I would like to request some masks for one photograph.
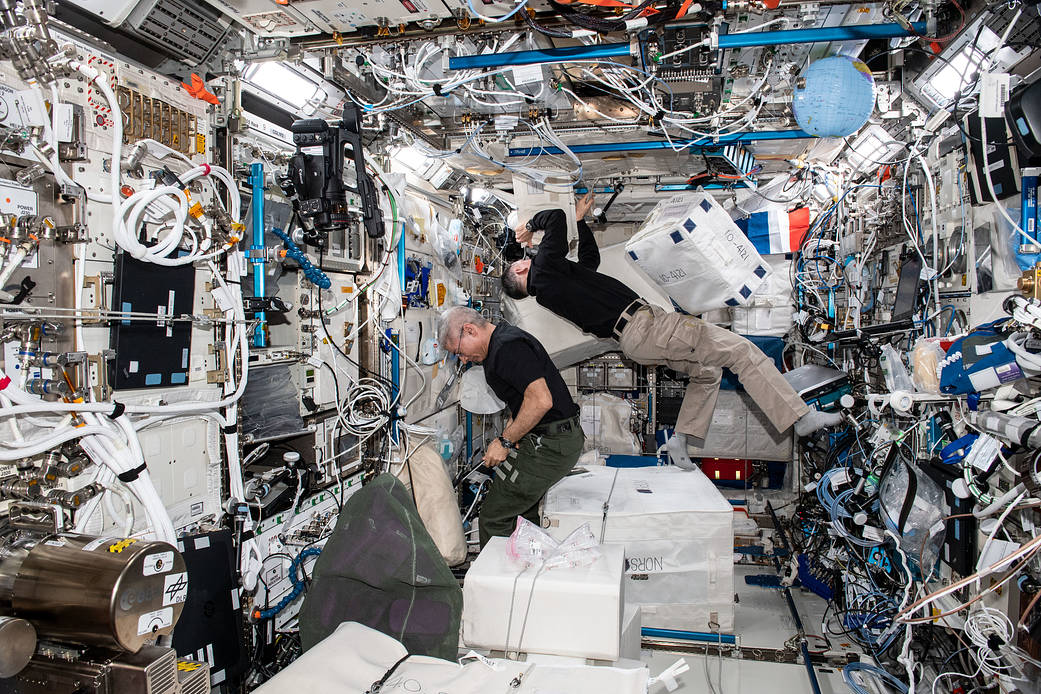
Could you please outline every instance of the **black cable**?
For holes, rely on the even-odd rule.
[[[560,38],[572,38],[572,34],[571,30],[554,29],[546,27],[537,23],[526,9],[521,11],[521,14],[529,28],[549,37]]]

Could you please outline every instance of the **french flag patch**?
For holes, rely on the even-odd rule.
[[[761,255],[789,253],[796,251],[801,246],[809,227],[809,208],[799,208],[788,213],[783,209],[770,209],[754,213],[745,219],[734,220],[736,224],[749,239]]]

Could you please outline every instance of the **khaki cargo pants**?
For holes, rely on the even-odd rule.
[[[718,394],[723,366],[733,371],[748,394],[762,410],[778,432],[784,432],[810,409],[779,372],[771,359],[746,338],[695,317],[667,311],[655,306],[640,308],[623,328],[619,341],[622,353],[627,357],[643,365],[664,365],[690,377],[677,419],[676,432],[704,439],[708,433]]]

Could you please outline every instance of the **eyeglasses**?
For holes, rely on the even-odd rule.
[[[461,341],[465,330],[465,324],[460,328],[455,345],[451,348],[448,348],[446,344],[442,341],[441,348],[445,356],[457,356],[461,345]]]
[[[457,337],[456,345],[452,353],[458,354],[459,350],[461,346],[461,341],[464,334],[465,324],[459,328],[460,329],[459,333]]]

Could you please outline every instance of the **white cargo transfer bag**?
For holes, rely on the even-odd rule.
[[[625,245],[628,258],[671,297],[681,309],[693,314],[715,309],[745,305],[756,290],[764,284],[771,271],[751,242],[731,219],[728,213],[708,193],[694,192],[673,196],[659,203],[643,226]]]

